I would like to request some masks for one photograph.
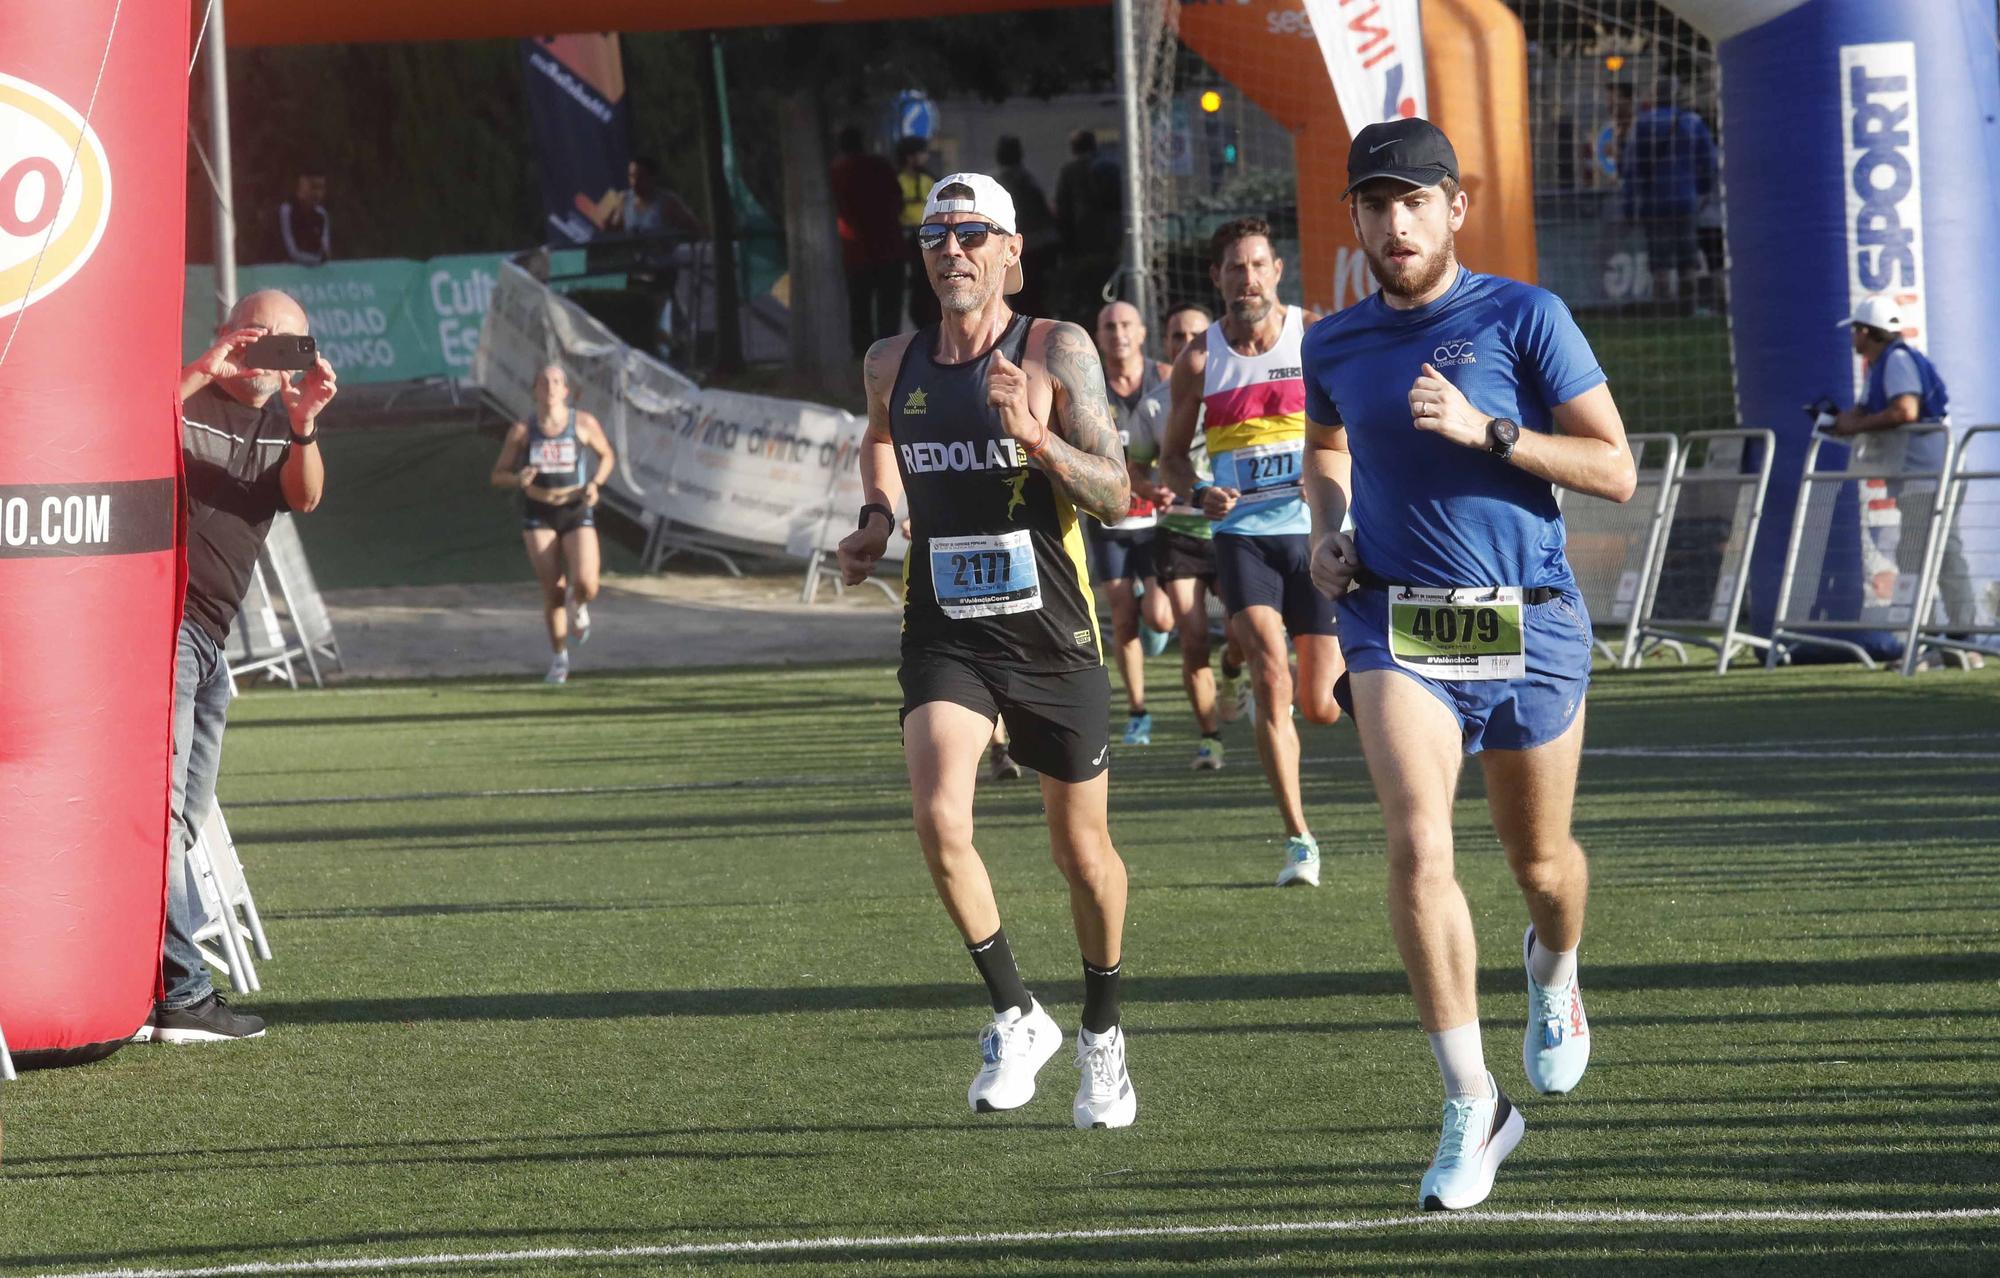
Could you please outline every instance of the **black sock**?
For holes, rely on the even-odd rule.
[[[969,944],[967,948],[988,990],[994,1012],[1003,1012],[1011,1008],[1020,1008],[1024,1013],[1031,1007],[1032,997],[1020,977],[1003,928],[982,942]]]
[[[1222,733],[1218,728],[1217,730],[1209,731],[1202,734],[1205,739],[1218,740],[1222,740]]]
[[[1131,709],[1130,714],[1131,717],[1142,717],[1148,713],[1145,707],[1142,703],[1141,705]]]
[[[1119,992],[1121,965],[1104,968],[1097,967],[1086,960],[1084,966],[1085,999],[1082,1014],[1082,1026],[1094,1034],[1102,1034],[1118,1024],[1120,1015]]]
[[[1225,655],[1221,662],[1221,669],[1225,678],[1233,679],[1241,675],[1243,668],[1230,661]]]

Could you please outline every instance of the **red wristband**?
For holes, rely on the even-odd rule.
[[[1023,445],[1023,452],[1029,457],[1035,457],[1044,449],[1049,439],[1050,431],[1045,425],[1037,442],[1031,446]]]

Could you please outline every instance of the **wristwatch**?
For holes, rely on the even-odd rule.
[[[1489,420],[1487,431],[1488,438],[1487,449],[1490,454],[1503,461],[1510,457],[1519,438],[1520,430],[1519,424],[1510,419],[1497,417]]]
[[[301,434],[294,430],[289,432],[289,440],[291,444],[301,446],[317,444],[317,427],[313,432],[306,434]]]
[[[892,530],[895,524],[894,512],[888,507],[880,503],[867,503],[861,508],[858,521],[857,528],[865,529],[868,525],[871,514],[878,512],[891,523]]]

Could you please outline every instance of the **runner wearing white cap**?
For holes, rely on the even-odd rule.
[[[1085,564],[1081,514],[1115,523],[1129,508],[1130,482],[1096,347],[1080,326],[1014,314],[1005,298],[1022,287],[1022,247],[1011,197],[993,178],[956,172],[932,187],[917,234],[927,277],[942,307],[941,323],[875,343],[863,363],[870,421],[860,461],[865,497],[858,528],[838,548],[844,576],[853,585],[870,573],[885,551],[898,500],[907,496],[911,526],[900,671],[904,742],[918,836],[938,893],[988,989],[994,1016],[981,1035],[982,1064],[967,1095],[975,1112],[1015,1109],[1033,1098],[1036,1074],[1061,1045],[1062,1031],[1022,982],[1005,936],[987,870],[972,842],[974,786],[996,719],[1008,725],[1011,757],[1038,773],[1054,859],[1068,881],[1071,913],[1083,959],[1085,996],[1075,1054],[1081,1076],[1071,1115],[1078,1128],[1127,1126],[1137,1114],[1117,1005],[1127,876],[1107,830],[1109,686]]]

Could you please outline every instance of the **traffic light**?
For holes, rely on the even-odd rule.
[[[1200,96],[1199,103],[1203,113],[1214,114],[1220,111],[1222,104],[1221,95],[1215,89],[1205,90]]]

